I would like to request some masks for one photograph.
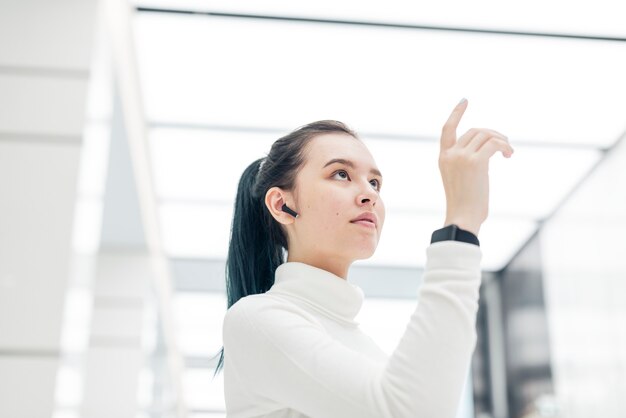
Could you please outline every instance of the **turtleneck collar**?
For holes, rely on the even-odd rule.
[[[273,294],[280,294],[295,298],[306,303],[314,309],[334,319],[353,325],[359,325],[354,319],[360,310],[364,298],[364,294],[361,288],[328,271],[305,263],[292,261],[284,263],[278,266],[275,272],[275,281],[268,293]]]

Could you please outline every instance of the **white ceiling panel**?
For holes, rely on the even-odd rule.
[[[287,129],[318,119],[339,119],[365,134],[375,134],[438,137],[443,124],[459,98],[468,97],[469,106],[459,127],[463,132],[472,127],[490,127],[508,135],[512,143],[573,143],[607,146],[615,141],[626,127],[623,118],[623,98],[626,94],[626,42],[617,42],[386,28],[302,22],[148,13],[138,13],[134,19],[140,72],[149,121]]]
[[[149,132],[157,198],[166,199],[210,200],[228,202],[234,201],[240,176],[248,165],[257,159],[265,156],[272,144],[280,136],[256,132],[252,133],[217,130],[163,129],[153,129]]]
[[[549,216],[602,156],[600,149],[611,145],[626,129],[621,104],[626,92],[626,45],[616,42],[373,27],[321,23],[149,13],[137,13],[135,20],[140,73],[149,123],[151,150],[166,251],[173,256],[222,258],[226,256],[234,198],[242,171],[255,159],[266,155],[275,139],[306,123],[322,119],[336,119],[345,122],[364,139],[385,177],[382,194],[389,216],[377,252],[372,258],[358,262],[388,265],[423,266],[431,232],[443,224],[445,197],[437,162],[441,128],[458,99],[466,96],[470,102],[457,131],[459,136],[472,127],[489,127],[507,135],[516,152],[510,160],[497,153],[490,161],[490,214],[479,235],[485,253],[483,268],[494,271],[504,266],[536,228],[538,221]],[[419,237],[409,244],[406,237]]]
[[[313,2],[296,2],[285,0],[271,0],[262,2],[247,0],[232,2],[221,0],[133,0],[134,5],[147,7],[228,13],[355,21],[452,27],[476,29],[533,32],[560,34],[626,37],[626,27],[622,18],[626,13],[626,7],[623,2],[614,0],[605,0],[594,2],[574,2],[563,0],[550,1],[532,0],[517,3],[483,0],[468,2],[447,0],[427,3],[398,0],[391,0],[384,3],[372,1],[346,0],[339,3],[331,0],[320,0]]]
[[[231,205],[171,203],[163,203],[159,207],[159,212],[164,250],[166,254],[172,257],[203,257],[224,259],[227,253],[229,240],[233,209]]]

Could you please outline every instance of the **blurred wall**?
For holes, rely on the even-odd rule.
[[[547,324],[544,291],[544,278],[541,269],[541,252],[539,235],[537,234],[528,242],[499,275],[503,325],[503,347],[506,353],[505,358],[506,389],[503,394],[506,398],[509,417],[516,418],[524,417],[529,413],[536,412],[537,408],[536,404],[542,399],[552,396],[554,392],[550,356],[550,342]]]
[[[74,0],[51,1],[0,1],[0,328],[0,417],[46,417],[52,414],[54,399],[54,385],[60,351],[60,336],[65,290],[69,274],[72,245],[72,228],[91,53],[92,33],[96,1]]]
[[[626,309],[626,142],[623,135],[616,146],[609,151],[601,165],[591,174],[560,210],[543,228],[541,239],[545,292],[555,389],[563,417],[574,418],[590,417],[617,418],[626,415]]]

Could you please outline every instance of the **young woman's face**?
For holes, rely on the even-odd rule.
[[[380,195],[382,179],[372,155],[361,141],[347,134],[335,133],[318,135],[307,144],[305,163],[297,177],[297,191],[296,202],[287,202],[287,205],[298,212],[299,216],[294,221],[289,229],[289,259],[305,260],[318,265],[337,263],[350,264],[353,260],[368,258],[373,254],[378,244],[385,217],[385,208]],[[376,225],[350,222],[366,211],[376,216]],[[330,162],[335,159],[342,159],[348,162]],[[316,260],[307,259],[313,256]]]

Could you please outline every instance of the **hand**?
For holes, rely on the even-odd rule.
[[[464,98],[454,109],[442,129],[440,145],[439,166],[442,177],[447,203],[445,226],[454,224],[477,235],[481,225],[487,217],[488,213],[489,191],[488,166],[489,158],[500,150],[505,158],[510,158],[514,151],[506,136],[494,130],[483,128],[471,128],[457,140],[456,132],[459,122],[467,107],[468,102]]]

